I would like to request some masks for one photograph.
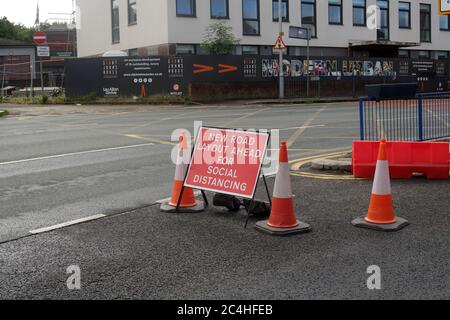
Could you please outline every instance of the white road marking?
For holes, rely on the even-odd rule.
[[[100,149],[85,151],[70,153],[56,155],[40,157],[36,158],[32,158],[20,160],[17,160],[5,162],[0,163],[0,165],[7,165],[23,163],[35,161],[38,161],[59,158],[72,156],[81,155],[95,153],[111,151],[127,149],[143,147],[148,146],[153,146],[156,144],[154,143],[147,143],[145,144],[141,144],[126,146],[101,149]]]
[[[30,233],[34,235],[51,231],[82,223],[95,220],[106,217],[106,215],[102,214],[98,214],[92,216],[79,219],[59,224],[48,227],[38,229],[34,230],[31,230]]]

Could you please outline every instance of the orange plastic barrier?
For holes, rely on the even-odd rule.
[[[413,173],[422,173],[429,179],[448,179],[450,166],[449,149],[449,142],[387,142],[387,151],[390,168],[390,174],[392,179],[407,179],[412,178]],[[379,145],[378,141],[353,141],[353,173],[355,177],[372,179],[374,177]]]

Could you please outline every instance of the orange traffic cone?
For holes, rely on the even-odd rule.
[[[410,224],[404,218],[396,217],[394,212],[389,170],[389,165],[387,157],[386,142],[383,138],[380,142],[375,175],[369,208],[368,212],[365,218],[359,218],[354,220],[352,224],[358,227],[363,227],[383,231],[396,231]]]
[[[145,97],[147,96],[146,91],[145,85],[143,84],[142,84],[140,89],[140,93],[141,97]]]
[[[180,137],[178,148],[178,153],[175,173],[172,196],[169,202],[162,203],[160,209],[164,212],[199,212],[203,211],[205,207],[204,202],[198,201],[196,199],[192,188],[184,187],[183,189],[184,180],[187,170],[187,166],[190,158],[190,154],[185,134],[183,132]],[[178,210],[176,210],[178,203],[180,204]],[[179,200],[181,195],[181,201]]]
[[[279,157],[279,168],[276,177],[274,191],[273,195],[271,212],[269,220],[256,222],[256,229],[273,235],[287,235],[311,231],[311,229],[308,224],[298,221],[296,215],[293,202],[289,168],[287,147],[286,142],[282,142]]]

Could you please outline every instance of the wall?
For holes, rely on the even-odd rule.
[[[322,0],[317,1],[318,31],[318,38],[311,41],[311,46],[334,47],[348,47],[348,43],[350,39],[376,40],[376,32],[363,27],[353,27],[352,18],[352,8],[351,1],[344,1],[344,23],[342,26],[328,25],[328,1]],[[197,0],[197,18],[188,18],[176,17],[176,9],[175,0],[168,0],[169,4],[169,39],[169,43],[201,43],[205,32],[206,27],[217,20],[210,18],[210,0]],[[232,27],[236,37],[241,39],[241,44],[250,45],[268,45],[272,47],[275,43],[278,32],[278,22],[273,22],[272,15],[272,0],[260,0],[260,36],[242,36],[242,0],[229,0],[230,19],[229,23]],[[301,19],[300,0],[290,0],[289,9],[289,17],[290,23],[283,23],[283,28],[286,34],[290,25],[297,26],[301,26]],[[305,41],[285,37],[285,41],[288,46],[306,46]],[[368,4],[375,3],[375,0],[368,0]]]
[[[110,0],[77,0],[77,4],[81,7],[81,28],[78,32],[79,57],[97,55],[110,50],[124,50],[143,47],[148,54],[162,54],[158,50],[162,44],[167,52],[170,44],[180,43],[193,44],[198,44],[202,42],[206,27],[217,20],[210,19],[210,0],[197,0],[197,18],[176,17],[176,0],[137,0],[138,12],[138,24],[133,26],[128,26],[127,5],[127,0],[119,0],[120,10],[120,23],[121,43],[112,45],[111,26],[111,9]],[[343,0],[343,25],[328,25],[328,0],[317,0],[318,38],[311,41],[311,46],[316,47],[347,48],[349,41],[376,40],[376,30],[369,30],[364,27],[354,27],[352,21],[352,0]],[[411,49],[435,50],[450,50],[450,32],[440,31],[437,0],[410,0],[412,9],[412,30],[403,30],[398,28],[398,0],[390,0],[390,33],[392,41],[420,42],[419,11],[420,3],[432,3],[432,39],[433,43],[421,45]],[[241,43],[247,45],[261,45],[270,47],[274,45],[278,31],[278,24],[272,20],[272,0],[260,0],[260,14],[261,36],[242,36],[242,0],[229,0],[230,20],[227,20],[232,27],[237,38],[241,39]],[[301,0],[289,0],[289,23],[284,23],[283,28],[286,33],[290,25],[297,26],[301,25]],[[284,37],[288,46],[306,46],[305,41]],[[367,6],[376,4],[376,0],[367,0]],[[144,51],[139,55],[145,55]]]
[[[111,50],[125,50],[168,43],[167,0],[137,0],[137,17],[138,21],[136,25],[128,26],[128,19],[127,0],[119,0],[120,34],[120,43],[116,44],[112,44],[111,15],[111,0],[77,0],[77,6],[81,7],[80,18],[80,28],[77,32],[78,44],[78,57],[84,57],[98,55]]]

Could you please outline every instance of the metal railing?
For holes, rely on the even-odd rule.
[[[429,93],[417,94],[416,99],[400,99],[378,100],[368,97],[360,98],[359,106],[360,118],[360,136],[361,140],[378,140],[382,138],[394,141],[424,141],[442,138],[446,137],[450,137],[450,92],[439,92],[435,93]]]

